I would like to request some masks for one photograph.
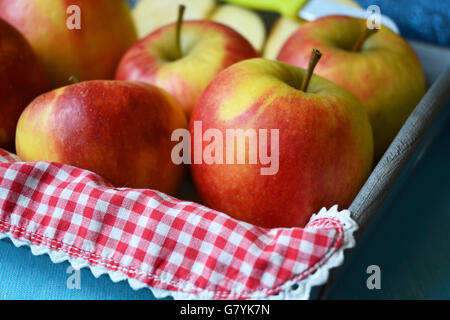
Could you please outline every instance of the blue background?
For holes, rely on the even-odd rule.
[[[381,8],[381,13],[390,17],[396,22],[400,30],[401,34],[408,38],[447,46],[450,45],[450,29],[449,25],[450,17],[450,1],[446,0],[356,0],[364,9],[372,5],[377,5]]]
[[[399,180],[393,192],[364,235],[337,275],[329,294],[330,299],[450,299],[450,112],[450,105],[447,105],[420,148]],[[77,290],[68,290],[67,285],[69,263],[53,264],[47,255],[34,257],[28,248],[16,248],[9,240],[2,240],[0,244],[0,299],[153,299],[151,292],[145,289],[133,291],[126,282],[113,283],[106,275],[97,279],[86,269],[81,270],[81,288]],[[449,28],[441,22],[449,23],[450,2],[440,1],[421,1],[424,15],[419,15],[420,5],[413,1],[384,1],[358,1],[364,6],[379,4],[382,8],[382,12],[389,15],[397,21],[403,33],[410,37],[443,44],[449,41]],[[374,264],[381,267],[381,290],[367,290],[366,283],[367,278],[366,267]]]

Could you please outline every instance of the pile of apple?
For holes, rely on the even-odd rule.
[[[175,1],[142,0],[132,15],[124,0],[88,0],[66,1],[44,0],[7,0],[0,3],[0,147],[15,151],[25,161],[55,161],[87,169],[102,175],[116,187],[149,188],[176,195],[186,178],[187,165],[173,163],[172,152],[178,142],[171,138],[176,129],[195,130],[194,124],[201,122],[203,131],[214,129],[225,134],[228,129],[279,129],[278,170],[272,175],[261,174],[262,164],[193,163],[189,167],[196,189],[205,204],[241,220],[265,227],[305,226],[312,213],[335,204],[345,207],[349,205],[370,173],[374,162],[379,159],[425,91],[424,76],[416,55],[403,38],[383,26],[377,33],[366,29],[364,20],[333,15],[300,25],[284,43],[276,60],[260,58],[265,38],[263,28],[254,28],[260,18],[250,11],[227,6],[217,8],[213,1],[201,1],[211,4],[206,19],[195,20],[195,10],[186,11],[187,20],[183,21],[184,7],[172,5]],[[81,10],[81,28],[69,28],[67,20],[72,2]],[[171,9],[177,18],[166,21],[158,13],[145,18],[145,12]],[[233,15],[246,17],[249,27],[231,22]],[[209,142],[204,139],[200,145],[201,152],[207,149]],[[249,150],[246,144],[244,150],[232,149],[235,155]]]

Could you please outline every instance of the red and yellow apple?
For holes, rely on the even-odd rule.
[[[372,133],[367,114],[358,99],[345,89],[318,76],[312,75],[309,85],[307,80],[312,73],[277,61],[256,58],[237,63],[220,73],[203,92],[192,114],[190,128],[191,136],[200,136],[196,130],[201,123],[201,135],[211,129],[218,130],[226,137],[228,130],[239,129],[244,131],[266,129],[269,136],[273,130],[278,130],[278,141],[267,138],[266,150],[261,150],[262,135],[258,137],[258,153],[261,158],[261,151],[269,154],[278,149],[278,169],[271,174],[262,174],[262,169],[268,166],[259,159],[255,165],[250,163],[250,139],[243,144],[221,142],[224,146],[223,156],[237,159],[239,155],[246,158],[245,164],[223,160],[214,162],[198,161],[191,164],[191,174],[200,196],[206,204],[212,208],[226,213],[238,219],[264,227],[302,227],[307,223],[311,215],[321,208],[337,204],[344,208],[348,207],[371,171],[373,156],[373,146]],[[201,146],[203,156],[211,150],[209,137],[203,136]],[[193,150],[197,155],[195,144]]]
[[[387,28],[382,26],[379,31],[370,36],[367,32],[365,20],[341,16],[329,16],[302,25],[285,43],[278,56],[280,61],[303,68],[307,66],[310,52],[312,48],[318,48],[325,56],[315,70],[317,74],[346,88],[360,100],[367,111],[373,128],[375,149],[375,159],[379,159],[395,136],[402,125],[424,94],[425,90],[425,84],[423,72],[419,61],[415,53],[404,39]]]
[[[163,90],[152,85],[138,82],[130,82],[99,80],[83,82],[54,90],[38,97],[23,112],[17,126],[16,144],[17,154],[25,161],[51,161],[64,163],[86,169],[101,175],[117,187],[149,188],[172,194],[177,192],[183,181],[185,174],[185,167],[174,164],[171,160],[171,152],[173,145],[171,138],[172,131],[179,128],[187,128],[187,121],[178,103]]]
[[[4,148],[13,151],[14,147],[14,140],[17,122],[22,112],[28,104],[36,97],[49,89],[48,79],[42,66],[33,52],[31,47],[22,35],[13,27],[0,18],[0,121],[0,148]]]
[[[57,87],[68,84],[67,79],[73,75],[82,80],[103,79],[112,79],[118,62],[123,53],[135,42],[137,37],[132,18],[127,3],[123,0],[68,0],[64,1],[46,0],[9,0],[0,2],[0,16],[18,29],[29,42],[46,69],[53,87]],[[80,29],[73,28],[73,24]]]
[[[257,57],[257,53],[248,41],[235,31],[224,25],[210,21],[201,20],[197,21],[185,21],[181,27],[181,22],[162,27],[139,41],[128,50],[121,60],[116,73],[116,80],[133,80],[146,82],[154,84],[166,90],[180,103],[185,113],[189,117],[196,103],[199,96],[215,75],[230,65],[245,59]]]

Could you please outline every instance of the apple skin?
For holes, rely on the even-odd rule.
[[[359,101],[347,90],[318,76],[312,75],[307,94],[299,89],[306,71],[277,61],[261,59],[245,60],[228,68],[219,74],[203,92],[192,114],[190,128],[192,137],[194,133],[194,121],[202,121],[203,132],[211,128],[219,129],[225,137],[227,129],[279,129],[279,171],[274,175],[260,175],[260,168],[265,167],[260,164],[191,164],[191,173],[198,192],[205,204],[241,220],[263,227],[303,227],[309,220],[310,216],[321,208],[337,204],[343,208],[348,207],[371,171],[373,156],[373,144],[372,133],[367,114]],[[230,149],[234,152],[233,147],[225,147],[224,156]],[[211,142],[202,142],[203,150]],[[248,156],[248,143],[245,150]]]
[[[383,27],[365,41],[360,52],[352,52],[351,49],[358,40],[362,34],[367,21],[343,16],[328,16],[302,25],[285,43],[278,56],[278,60],[293,65],[303,68],[307,67],[312,48],[316,48],[322,52],[323,58],[315,69],[315,73],[344,87],[354,94],[362,103],[369,115],[374,134],[375,152],[375,160],[379,159],[391,142],[409,115],[425,93],[425,83],[423,71],[416,54],[404,39],[387,28]]]
[[[116,187],[145,188],[155,189],[170,194],[176,193],[181,185],[185,176],[186,167],[174,165],[170,158],[173,145],[171,138],[172,131],[178,128],[187,128],[187,121],[178,103],[163,90],[152,85],[138,82],[130,82],[100,80],[83,82],[54,90],[38,97],[23,112],[18,123],[16,139],[17,154],[25,161],[48,161],[59,162],[90,170],[104,177]]]
[[[189,117],[196,103],[199,96],[215,75],[227,67],[242,60],[257,57],[258,54],[248,41],[235,31],[224,25],[212,21],[201,20],[197,21],[187,21],[183,22],[181,34],[181,44],[183,55],[182,59],[176,58],[176,23],[168,25],[158,29],[139,41],[130,48],[123,57],[117,69],[116,80],[130,80],[141,81],[154,84],[166,90],[180,103],[185,113]]]
[[[137,39],[136,33],[130,11],[127,4],[124,0],[64,0],[60,1],[48,0],[9,0],[0,2],[0,16],[18,29],[26,38],[43,64],[49,76],[51,85],[54,88],[69,84],[68,79],[72,75],[82,80],[107,79],[112,79],[118,62],[123,54]],[[78,5],[81,12],[81,29],[68,30],[66,22],[71,15],[65,12],[70,5]]]
[[[12,26],[0,18],[0,112],[1,116],[0,121],[0,148],[4,148],[14,152],[14,141],[17,122],[22,112],[28,104],[36,97],[49,89],[48,79],[42,66],[24,37]]]

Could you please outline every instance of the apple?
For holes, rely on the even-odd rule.
[[[425,93],[425,84],[424,75],[419,61],[415,53],[404,39],[387,28],[383,27],[375,33],[367,29],[365,20],[341,16],[328,16],[302,25],[285,43],[278,56],[278,60],[299,67],[307,67],[309,54],[312,48],[317,48],[323,53],[324,58],[315,70],[317,74],[346,88],[360,100],[367,111],[373,128],[376,160],[380,158],[401,127],[404,122]]]
[[[210,20],[224,24],[238,32],[249,41],[258,52],[262,51],[266,38],[266,32],[264,23],[261,17],[257,13],[239,6],[229,4],[220,6],[209,16]]]
[[[16,144],[17,154],[25,161],[51,161],[63,163],[90,170],[104,177],[116,187],[145,188],[155,189],[170,194],[176,194],[182,183],[185,176],[186,167],[175,165],[171,160],[171,152],[173,145],[171,138],[172,131],[181,128],[187,128],[187,121],[178,103],[163,90],[152,85],[143,83],[105,80],[94,80],[74,84],[51,91],[36,98],[23,112],[17,125]]]
[[[72,0],[66,1],[44,0],[9,0],[0,2],[0,16],[18,29],[29,42],[48,73],[52,87],[58,87],[69,83],[67,79],[73,74],[81,80],[100,79],[112,79],[118,62],[123,53],[136,41],[136,33],[129,8],[125,0]]]
[[[280,50],[286,41],[301,25],[304,21],[300,19],[295,20],[287,17],[280,16],[273,25],[271,29],[265,45],[263,53],[263,57],[269,59],[276,59]]]
[[[204,161],[192,161],[191,174],[197,190],[204,203],[212,208],[228,214],[235,218],[264,227],[302,227],[307,223],[311,215],[321,208],[337,204],[342,207],[348,207],[371,171],[373,156],[373,143],[371,127],[366,112],[357,98],[344,88],[311,73],[320,54],[314,51],[308,71],[276,61],[258,58],[237,63],[218,74],[200,97],[191,117],[190,128],[191,136],[204,138],[194,138],[194,157],[203,153]],[[229,130],[242,130],[234,139],[228,139]],[[218,140],[224,151],[209,145]],[[258,154],[259,159],[251,163],[251,154]],[[258,143],[252,138],[251,132],[257,132]],[[276,168],[271,172],[263,171],[270,167]],[[258,144],[258,149],[251,149],[253,144]],[[267,161],[267,155],[272,155],[271,162]],[[226,136],[226,141],[220,140],[219,136]],[[239,157],[246,160],[239,164]],[[209,158],[208,154],[212,154],[214,161]]]
[[[21,113],[25,108],[35,97],[49,89],[48,79],[43,68],[34,53],[31,47],[22,35],[12,26],[0,18],[0,126],[0,147],[13,151],[16,125]]]
[[[210,21],[203,20],[182,22],[184,6],[181,6],[177,23],[167,25],[157,30],[140,40],[127,51],[121,60],[117,69],[116,80],[133,80],[146,82],[154,84],[166,90],[180,103],[185,113],[189,117],[196,103],[199,96],[215,75],[227,67],[242,60],[257,57],[257,53],[250,43],[235,31],[225,25]]]
[[[215,0],[166,0],[162,1],[148,0],[141,0],[133,7],[132,14],[133,18],[139,38],[142,38],[159,28],[163,26],[177,21],[177,10],[180,5],[184,5],[186,7],[185,20],[202,20],[207,19],[210,14],[218,7]]]

